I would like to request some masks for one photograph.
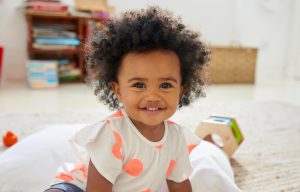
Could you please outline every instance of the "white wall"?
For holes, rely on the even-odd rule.
[[[116,7],[117,13],[130,9],[136,9],[145,8],[149,5],[156,5],[171,10],[176,15],[182,17],[183,22],[193,29],[201,32],[203,39],[207,42],[214,45],[230,45],[238,43],[245,46],[254,46],[260,49],[257,62],[257,82],[272,79],[282,78],[286,73],[288,62],[288,50],[291,46],[291,42],[290,35],[292,26],[290,20],[292,16],[290,12],[296,11],[294,0],[196,0],[129,0],[125,1],[115,0],[109,0],[110,4]],[[7,79],[25,79],[26,43],[26,27],[22,14],[14,8],[21,3],[21,0],[0,0],[0,44],[5,46],[4,69]],[[64,0],[68,3],[72,0]],[[300,66],[297,62],[296,66]],[[300,8],[299,2],[297,5]]]
[[[129,1],[109,0],[110,4],[117,6],[118,13],[125,11],[129,9],[136,9],[145,8],[149,5],[158,5],[165,9],[171,10],[176,16],[180,16],[185,24],[193,29],[201,32],[203,39],[209,43],[213,44],[228,45],[233,40],[233,36],[235,24],[235,14],[236,0],[190,0],[186,1],[180,0],[143,0]]]
[[[25,63],[27,59],[26,44],[27,31],[25,19],[20,9],[17,8],[22,4],[22,0],[0,0],[0,46],[4,46],[3,70],[2,74],[4,79],[13,80],[25,79]]]
[[[277,79],[285,76],[286,72],[285,73],[287,62],[287,50],[289,46],[290,27],[290,14],[292,9],[291,2],[294,1],[280,0],[241,0],[238,2],[239,6],[239,17],[238,24],[240,32],[240,40],[243,44],[255,46],[259,48],[259,53],[257,61],[257,71],[256,76],[258,81],[271,80]]]
[[[288,43],[289,43],[288,54],[287,53],[288,60],[286,68],[287,70],[287,76],[291,78],[293,78],[300,79],[300,10],[299,12],[300,5],[300,1],[293,1],[292,4],[292,9],[290,22],[291,30]]]

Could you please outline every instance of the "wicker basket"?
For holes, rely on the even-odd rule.
[[[219,84],[240,83],[246,83],[253,84],[255,81],[255,69],[257,54],[257,48],[237,47],[210,47],[212,54],[212,58],[209,68],[208,66],[209,79],[212,84]]]

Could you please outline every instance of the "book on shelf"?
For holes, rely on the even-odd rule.
[[[27,61],[27,80],[28,86],[35,89],[48,88],[55,88],[57,87],[59,82],[58,79],[58,61],[54,60],[31,60]]]
[[[59,37],[72,38],[76,38],[76,33],[72,31],[68,31],[56,29],[48,28],[33,28],[33,34],[32,34],[34,38],[39,37],[57,38]]]
[[[75,46],[70,45],[54,44],[43,44],[33,43],[32,47],[36,49],[45,50],[76,50],[77,47]]]
[[[49,0],[48,1],[44,0],[36,1],[37,0],[31,1],[33,0],[29,0],[24,3],[23,3],[22,7],[25,8],[25,13],[30,15],[34,15],[57,16],[66,16],[69,14],[68,11],[69,8],[68,5],[61,3],[61,1]]]
[[[38,22],[40,23],[35,23],[32,25],[34,29],[40,29],[49,30],[66,31],[76,31],[77,29],[77,28],[76,24],[72,23],[57,23],[59,22],[53,23],[42,23]]]
[[[64,11],[68,11],[68,5],[63,4],[59,2],[49,2],[39,1],[35,1],[33,2],[28,2],[26,3],[26,7],[31,10],[42,11],[50,11],[55,12],[55,11],[59,12]]]
[[[27,9],[25,12],[26,14],[31,15],[36,15],[51,16],[68,16],[69,14],[69,12],[67,11],[49,11],[39,10]]]
[[[69,73],[61,74],[59,76],[59,80],[62,81],[67,81],[76,80],[80,79],[81,72],[80,69],[73,69],[68,72]]]
[[[76,46],[80,45],[80,40],[77,38],[44,38],[39,37],[34,39],[34,42],[38,44],[56,44],[69,45]]]
[[[33,40],[32,47],[36,49],[47,50],[75,50],[80,43],[79,39],[77,38],[77,34],[74,30],[74,25],[72,24],[65,24],[67,25],[59,24],[43,24],[39,23],[32,26],[32,34]]]
[[[66,59],[67,60],[60,60],[59,63],[59,80],[61,81],[65,81],[76,80],[80,79],[81,73],[80,68],[79,70],[76,66],[76,62],[70,61]]]

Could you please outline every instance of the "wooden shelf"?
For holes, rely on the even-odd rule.
[[[74,80],[74,82],[80,82],[84,79],[86,74],[84,64],[84,54],[82,49],[84,42],[84,40],[93,35],[93,26],[96,26],[91,24],[91,22],[100,22],[104,20],[102,20],[86,16],[71,15],[65,12],[57,12],[37,11],[25,10],[25,14],[28,27],[28,36],[27,47],[29,59],[41,59],[58,60],[71,59],[71,62],[76,63],[74,66],[81,71],[81,75],[79,80]],[[75,33],[77,38],[80,40],[80,44],[74,49],[64,49],[60,48],[56,49],[51,47],[52,48],[46,49],[33,47],[33,43],[35,42],[35,37],[34,39],[33,34],[34,28],[38,25],[58,26],[71,26],[71,29],[67,29],[73,33]],[[69,81],[61,81],[64,82],[72,82],[68,80]]]
[[[75,12],[74,13],[64,12],[55,12],[41,11],[37,11],[25,10],[25,14],[28,16],[35,16],[49,18],[62,18],[71,20],[74,19],[82,19],[95,20],[101,22],[105,21],[105,19],[102,19],[94,17],[89,14],[83,14]]]

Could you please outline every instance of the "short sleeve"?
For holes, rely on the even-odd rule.
[[[182,132],[184,135],[188,146],[193,145],[197,146],[201,141],[201,140],[195,133],[191,132],[188,128],[184,127],[182,128]]]
[[[167,178],[167,180],[171,180],[178,183],[182,182],[187,179],[188,179],[192,172],[192,170],[189,158],[188,146],[184,135],[182,131],[180,129],[179,134],[179,140],[177,150],[178,148],[177,154],[172,170]]]
[[[85,129],[79,132],[75,135],[75,143],[85,148],[88,156],[91,160],[99,173],[113,184],[114,184],[116,179],[122,170],[122,139],[120,135],[117,131],[113,130],[108,121],[103,123],[97,124],[93,126],[88,127]]]

